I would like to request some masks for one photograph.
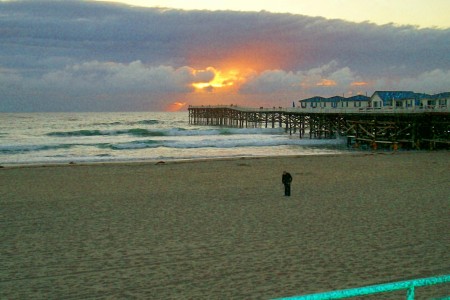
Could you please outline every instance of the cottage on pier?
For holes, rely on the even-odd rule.
[[[422,100],[431,96],[426,94],[421,93],[417,93],[410,91],[376,91],[370,98],[369,102],[369,106],[373,108],[412,108],[420,106]]]
[[[369,97],[362,95],[355,95],[357,96],[347,97],[335,96],[327,98],[317,96],[301,100],[299,100],[301,108],[318,108],[316,107],[323,108],[364,108],[368,106]]]
[[[445,93],[441,93],[422,98],[420,101],[420,106],[421,108],[430,109],[440,108],[440,109],[449,107],[450,105],[450,92],[443,92]]]

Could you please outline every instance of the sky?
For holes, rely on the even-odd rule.
[[[203,0],[124,0],[114,2],[143,7],[150,7],[171,8],[189,10],[213,10],[254,11],[258,12],[264,10],[276,13],[286,13],[325,17],[329,19],[343,19],[348,21],[359,22],[370,21],[382,25],[382,24],[393,23],[405,25],[417,25],[421,27],[435,27],[446,28],[450,27],[450,19],[447,14],[450,10],[450,4],[448,0],[330,0],[248,0],[244,1],[240,0],[223,0],[219,1]],[[98,0],[105,2],[113,2],[110,0]]]
[[[450,10],[450,0],[340,0],[192,1],[99,1],[65,0],[0,1],[0,112],[91,111],[170,111],[185,110],[188,105],[203,105],[232,104],[256,107],[291,106],[292,102],[312,96],[324,96],[366,94],[370,96],[375,90],[409,90],[433,94],[450,90],[450,19],[442,15]]]

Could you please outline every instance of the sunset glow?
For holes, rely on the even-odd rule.
[[[214,76],[212,80],[206,81],[197,82],[192,84],[195,88],[200,90],[205,89],[216,88],[220,88],[228,86],[233,85],[233,82],[231,77],[212,67],[208,67],[206,70],[214,73]],[[203,72],[203,70],[200,71]]]
[[[195,87],[196,91],[208,91],[206,92],[218,91],[215,89],[223,89],[229,87],[237,86],[241,82],[246,80],[242,75],[241,72],[236,69],[232,69],[224,71],[218,70],[212,67],[208,67],[207,70],[214,72],[214,79],[207,81],[196,82],[191,85]]]
[[[367,82],[353,82],[352,81],[351,86],[364,86],[368,84]]]
[[[186,106],[188,104],[185,102],[175,102],[171,104],[167,107],[166,111],[173,112],[179,111],[180,110]]]

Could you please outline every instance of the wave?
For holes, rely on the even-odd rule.
[[[262,138],[255,138],[249,139],[245,138],[241,139],[230,139],[210,140],[206,139],[198,141],[191,141],[187,142],[181,141],[169,141],[163,145],[166,147],[175,148],[229,148],[252,147],[263,147],[286,146],[300,146],[311,147],[341,145],[344,140],[317,140],[287,139],[284,137],[279,138],[274,138],[268,139]]]
[[[279,128],[272,129],[250,128],[251,129],[243,128],[231,128],[209,129],[195,129],[175,128],[155,130],[142,128],[130,128],[132,129],[114,130],[84,130],[51,132],[46,134],[47,136],[58,137],[70,137],[93,136],[104,136],[127,135],[140,137],[159,136],[191,136],[214,135],[238,135],[261,134],[279,134],[283,132],[283,130]]]
[[[106,135],[105,133],[99,130],[77,130],[79,131],[74,131],[56,132],[52,132],[45,134],[48,136],[62,137],[79,136],[91,136]]]
[[[56,150],[65,149],[69,149],[75,146],[78,146],[75,144],[54,144],[50,145],[17,145],[9,146],[11,145],[0,146],[0,153],[9,154],[16,153],[20,153],[37,151]]]
[[[196,141],[158,140],[140,140],[114,144],[103,144],[101,147],[109,148],[115,150],[119,150],[142,149],[162,147],[180,149],[211,148],[229,148],[252,147],[263,147],[286,146],[322,147],[345,145],[346,141],[342,139],[319,140],[295,139],[290,139],[281,138],[277,139],[207,139]]]
[[[143,149],[161,147],[165,144],[161,141],[148,140],[146,141],[137,141],[129,142],[114,144],[103,145],[102,147],[109,148],[113,150],[118,150],[139,149]]]
[[[140,120],[142,121],[138,121],[133,124],[154,125],[161,123],[157,120]],[[133,125],[132,122],[131,125]]]
[[[123,122],[118,122],[119,121],[115,122],[110,122],[96,123],[91,124],[94,126],[108,126],[123,125]]]
[[[69,131],[65,131],[51,132],[46,134],[47,136],[58,137],[72,137],[93,136],[109,136],[124,135],[139,136],[143,137],[148,136],[163,136],[166,134],[162,131],[152,130],[137,128],[133,129],[121,130],[85,130]]]
[[[142,120],[130,122],[122,122],[118,121],[112,122],[94,123],[91,125],[98,126],[109,126],[126,125],[130,126],[137,125],[156,125],[160,123],[160,121],[158,120],[150,119],[148,120]]]

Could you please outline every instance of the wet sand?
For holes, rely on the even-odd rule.
[[[180,299],[264,299],[312,293],[403,280],[450,274],[450,151],[439,152],[397,153],[214,160],[181,162],[100,164],[85,165],[5,167],[0,170],[0,299],[74,299],[99,298]],[[450,284],[416,289],[416,300],[450,296]],[[283,170],[289,171],[294,178],[291,197],[284,197],[281,176]],[[407,292],[401,291],[360,299],[404,299]]]

